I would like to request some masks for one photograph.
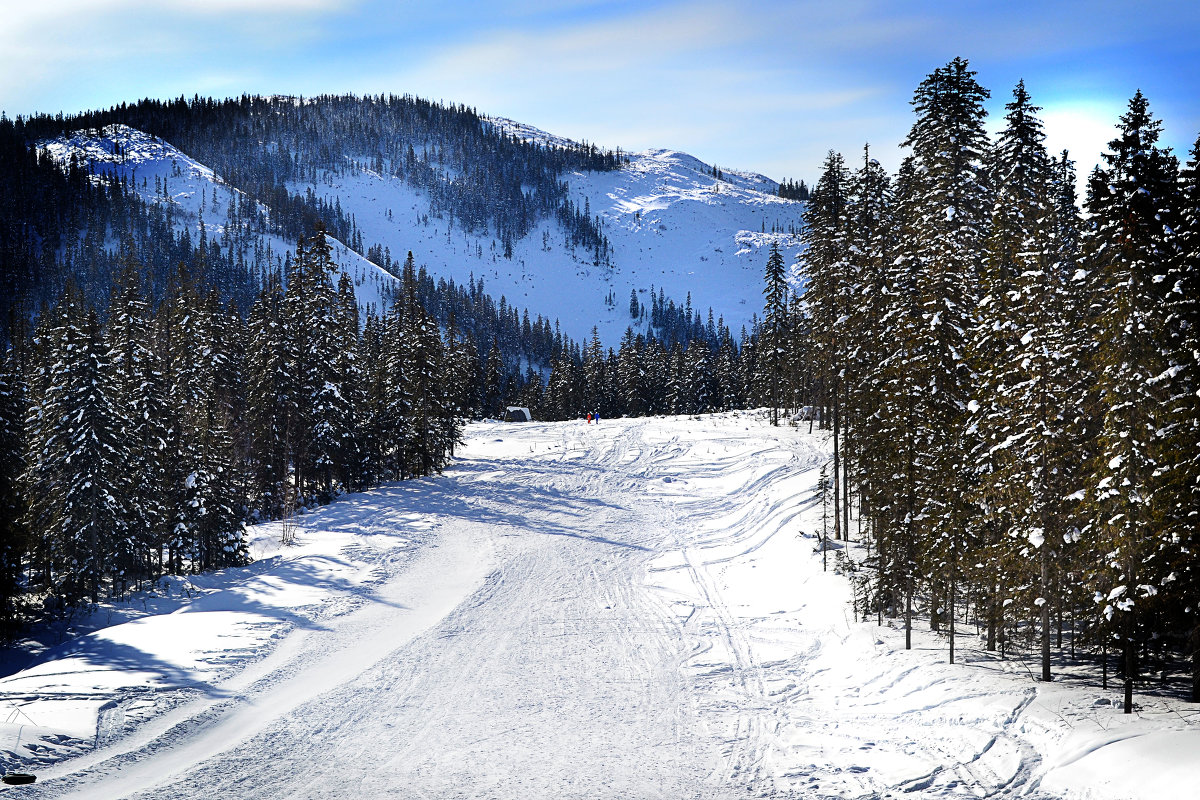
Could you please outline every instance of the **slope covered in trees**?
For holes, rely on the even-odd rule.
[[[417,278],[411,260],[403,267],[402,294],[386,317],[370,316],[362,326],[350,281],[344,274],[338,283],[324,231],[300,241],[286,283],[275,279],[262,289],[245,319],[183,265],[169,276],[167,295],[156,308],[147,301],[143,273],[132,260],[122,273],[105,321],[73,282],[29,340],[17,340],[6,356],[0,381],[0,459],[5,465],[0,500],[4,505],[4,617],[10,625],[20,616],[20,595],[36,598],[51,610],[125,595],[164,574],[202,571],[246,562],[241,530],[246,520],[287,517],[303,506],[391,479],[426,475],[442,469],[459,438],[461,420],[472,403],[471,351],[453,326],[443,333],[417,299]]]
[[[834,434],[833,504],[836,536],[848,535],[854,508],[873,549],[869,607],[881,614],[902,615],[909,628],[919,606],[948,637],[953,661],[956,629],[965,620],[985,630],[988,649],[1036,646],[1043,680],[1052,680],[1055,648],[1086,649],[1103,659],[1106,680],[1112,650],[1130,711],[1135,680],[1192,663],[1194,699],[1200,700],[1200,587],[1196,582],[1200,473],[1197,468],[1198,394],[1196,210],[1196,151],[1185,169],[1158,142],[1161,125],[1137,93],[1090,182],[1084,219],[1076,205],[1074,165],[1067,153],[1048,155],[1038,111],[1023,83],[1015,87],[999,137],[990,142],[983,129],[985,91],[964,60],[956,59],[928,76],[914,94],[915,123],[905,143],[910,152],[891,180],[867,154],[855,170],[832,152],[806,212],[806,251],[799,263],[810,288],[793,307],[793,330],[811,330],[788,340],[795,359],[811,358],[810,371],[791,374],[792,394],[817,407]]]

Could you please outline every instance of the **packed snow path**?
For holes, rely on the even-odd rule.
[[[246,798],[671,798],[1059,797],[1075,791],[1045,787],[1046,754],[1060,751],[1067,717],[1099,712],[1040,695],[1028,676],[1007,674],[1007,663],[947,667],[935,639],[914,652],[895,651],[895,632],[852,622],[845,579],[823,569],[814,545],[822,510],[813,488],[826,454],[823,438],[766,426],[758,415],[472,427],[459,461],[442,477],[393,485],[331,506],[305,519],[299,538],[307,548],[349,533],[336,555],[351,561],[371,556],[381,576],[353,609],[292,630],[268,656],[123,735],[99,736],[96,750],[41,771],[35,786],[9,790],[23,797]],[[1065,768],[1123,736],[1077,743]],[[1197,741],[1175,737],[1164,743],[1186,749]]]

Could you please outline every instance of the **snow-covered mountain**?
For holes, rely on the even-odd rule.
[[[631,290],[635,290],[648,309],[650,288],[683,305],[690,294],[692,308],[703,314],[711,307],[736,332],[762,309],[762,285],[767,247],[776,240],[790,263],[801,248],[793,232],[800,229],[803,204],[778,198],[776,183],[761,175],[722,170],[722,181],[712,176],[712,167],[683,152],[657,149],[630,155],[627,167],[613,172],[574,172],[564,176],[575,204],[600,218],[612,247],[611,265],[595,265],[591,252],[572,250],[556,220],[543,220],[533,233],[514,244],[512,258],[507,260],[493,237],[474,235],[428,215],[428,196],[397,179],[368,170],[341,175],[325,172],[312,188],[321,197],[339,200],[343,209],[354,215],[365,242],[381,244],[400,257],[408,251],[433,274],[466,283],[471,276],[482,278],[492,296],[560,320],[564,331],[580,340],[596,325],[603,341],[614,344],[633,321],[628,313]],[[557,147],[567,140],[500,118],[493,124],[526,139]],[[291,184],[293,191],[304,191],[309,185]]]
[[[187,229],[194,241],[203,236],[220,243],[222,249],[253,263],[256,259],[264,265],[276,262],[295,249],[295,243],[270,232],[268,225],[272,211],[224,181],[215,172],[163,140],[126,125],[116,124],[99,129],[85,130],[39,143],[39,149],[64,167],[74,159],[82,166],[89,166],[98,181],[103,176],[126,180],[146,202],[168,206],[177,232]],[[359,306],[383,308],[396,283],[395,277],[330,236],[333,260],[353,279]],[[240,213],[233,213],[240,204]]]
[[[799,250],[802,204],[777,197],[777,183],[762,175],[722,170],[719,180],[711,166],[682,152],[657,149],[629,155],[626,167],[612,172],[573,172],[563,176],[574,204],[599,220],[612,248],[608,263],[596,264],[592,251],[573,249],[557,219],[543,219],[532,233],[514,243],[511,258],[506,258],[499,243],[487,233],[473,233],[431,213],[428,193],[382,171],[375,171],[366,155],[339,171],[318,170],[308,182],[290,182],[287,189],[336,203],[355,220],[365,249],[377,244],[399,262],[408,252],[435,277],[452,278],[463,286],[472,277],[483,280],[487,292],[513,306],[560,321],[563,332],[582,341],[596,325],[604,342],[614,346],[629,325],[644,329],[648,321],[630,319],[631,290],[649,310],[651,289],[680,305],[705,315],[710,307],[736,333],[762,308],[761,287],[767,247],[776,240],[790,263]],[[125,125],[112,125],[41,143],[41,149],[64,165],[74,158],[100,172],[127,178],[147,201],[172,204],[176,226],[186,226],[194,237],[203,234],[249,259],[256,253],[283,254],[295,244],[246,222],[245,213],[235,219],[230,204],[253,202],[211,169],[162,140]],[[355,281],[361,305],[381,307],[395,278],[337,241],[334,258]],[[552,147],[573,143],[526,125],[495,117],[487,122],[512,136]],[[269,221],[271,210],[258,204],[254,211]]]

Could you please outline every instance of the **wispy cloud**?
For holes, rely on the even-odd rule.
[[[1069,146],[1083,164],[1098,158],[1099,129],[1138,87],[1147,93],[1178,148],[1191,142],[1200,123],[1200,104],[1193,87],[1200,83],[1200,12],[1191,0],[1162,0],[1150,14],[1135,3],[1101,0],[1013,0],[1007,3],[873,0],[699,0],[183,0],[166,4],[144,0],[57,0],[40,4],[1,0],[7,7],[0,28],[0,107],[11,113],[73,111],[147,96],[255,92],[399,92],[465,103],[569,136],[627,148],[675,147],[727,166],[759,169],[775,176],[812,177],[828,148],[855,154],[868,140],[888,167],[897,165],[899,143],[911,122],[910,95],[923,76],[955,55],[967,56],[994,94],[992,112],[999,114],[1013,84],[1022,77],[1042,106],[1052,143]]]
[[[0,107],[15,113],[73,111],[148,95],[190,93],[198,78],[219,68],[232,75],[268,56],[278,57],[281,50],[300,41],[313,41],[323,29],[314,22],[356,5],[345,0],[182,0],[166,4],[152,0],[53,0],[47,3],[5,3],[4,20],[0,27]]]

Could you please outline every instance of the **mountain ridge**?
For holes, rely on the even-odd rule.
[[[403,167],[369,153],[358,153],[329,168],[300,167],[306,178],[285,182],[292,196],[316,198],[350,220],[358,251],[339,242],[335,258],[354,279],[362,307],[383,307],[392,282],[388,263],[372,263],[366,253],[388,254],[395,264],[409,251],[432,277],[452,280],[462,287],[482,279],[491,295],[560,321],[564,333],[578,340],[587,339],[594,325],[610,346],[630,327],[651,333],[649,316],[629,316],[631,293],[649,310],[646,294],[664,292],[668,301],[702,316],[709,308],[733,330],[750,329],[759,310],[764,248],[777,241],[791,259],[798,253],[802,204],[777,197],[778,183],[755,173],[716,169],[685,153],[660,147],[640,153],[618,152],[624,163],[613,171],[569,170],[562,177],[571,207],[596,224],[613,248],[602,261],[593,248],[572,242],[572,229],[553,216],[535,221],[525,236],[507,242],[489,225],[473,231],[452,213],[439,215],[434,196],[396,175]],[[154,167],[144,159],[130,169],[131,125],[87,138],[79,132],[39,142],[62,164],[75,157],[90,169],[127,179],[144,199],[155,203],[165,190],[151,196],[148,178],[156,174],[172,185],[172,198],[194,235],[220,236],[232,257],[262,263],[262,253],[287,254],[292,244],[259,222],[256,243],[245,220],[234,226],[220,220],[231,202],[246,202],[245,190],[228,184],[213,166],[178,148],[158,154]],[[541,147],[586,149],[591,147],[503,117],[480,117],[484,126]],[[198,191],[201,184],[218,198],[216,214]],[[270,224],[273,209],[260,201],[256,207]],[[191,174],[175,176],[178,163],[187,164]],[[462,174],[447,170],[446,181],[463,180]],[[418,155],[437,165],[439,152]]]

